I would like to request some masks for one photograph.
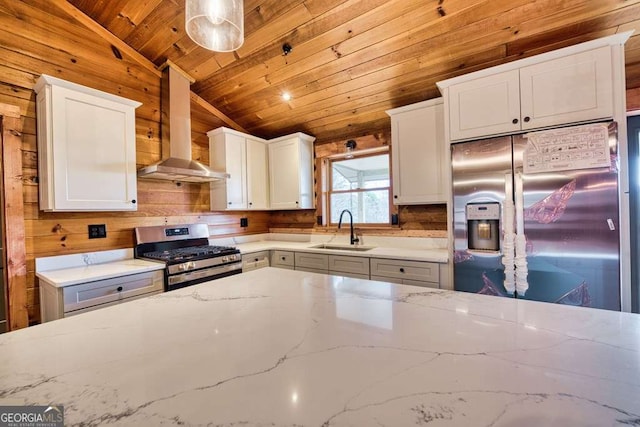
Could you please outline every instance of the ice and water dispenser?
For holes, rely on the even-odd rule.
[[[496,202],[488,203],[470,203],[466,205],[466,213],[468,237],[468,250],[493,251],[500,251],[500,204]]]

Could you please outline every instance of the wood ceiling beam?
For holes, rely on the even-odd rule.
[[[56,6],[67,13],[76,20],[130,57],[137,63],[158,77],[162,77],[162,72],[157,68],[155,64],[102,26],[66,0],[49,0]],[[226,115],[191,90],[191,99],[224,122],[236,130],[248,133],[245,129]]]

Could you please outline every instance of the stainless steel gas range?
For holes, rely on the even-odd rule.
[[[165,291],[176,289],[243,272],[240,252],[237,248],[222,246],[211,246],[208,241],[209,233],[207,224],[185,224],[187,225],[139,227],[135,228],[136,242],[134,253],[136,258],[151,260],[165,263]]]

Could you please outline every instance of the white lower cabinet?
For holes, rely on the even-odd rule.
[[[438,263],[425,262],[421,261],[408,261],[392,259],[387,259],[371,258],[370,263],[370,276],[372,280],[388,281],[396,283],[439,288],[440,266]]]
[[[346,277],[369,278],[369,258],[365,257],[347,256],[329,255],[328,259],[329,263],[329,274],[342,275]]]
[[[164,286],[164,274],[162,269],[154,271],[83,283],[64,287],[57,287],[40,278],[41,322],[46,322],[136,299],[163,292]]]
[[[321,253],[272,250],[270,254],[270,265],[274,267],[354,278],[375,280],[394,283],[435,288],[448,288],[447,264],[443,264],[421,261],[409,261],[393,259],[372,258],[359,256],[343,255],[333,255]]]
[[[294,252],[289,251],[273,250],[270,255],[270,265],[274,267],[289,269],[294,270]]]
[[[261,252],[256,252],[242,255],[242,271],[246,272],[270,266],[270,256],[269,251],[259,251]]]
[[[322,272],[327,273],[329,268],[329,256],[325,254],[321,254],[301,252],[295,252],[295,269],[298,270],[308,269],[312,269],[316,272]]]

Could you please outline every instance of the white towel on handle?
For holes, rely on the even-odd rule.
[[[503,204],[503,229],[504,231],[502,251],[503,250],[502,264],[504,265],[504,272],[505,276],[504,281],[504,287],[508,293],[513,294],[516,289],[514,256],[515,250],[514,216],[514,205],[511,199],[507,198]],[[511,177],[509,173],[506,178],[510,181]]]

